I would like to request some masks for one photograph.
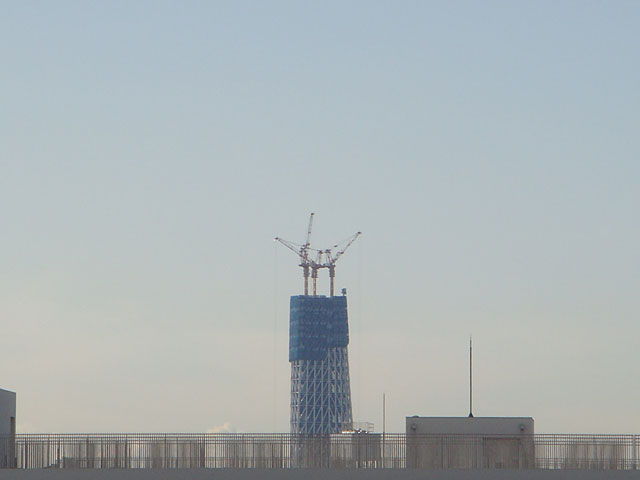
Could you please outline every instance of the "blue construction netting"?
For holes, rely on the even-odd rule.
[[[346,347],[349,342],[347,307],[346,296],[327,297],[323,296],[292,296],[290,300],[290,322],[289,361],[302,360],[325,360],[328,348],[337,347]]]

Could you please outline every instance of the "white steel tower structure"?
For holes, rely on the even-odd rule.
[[[331,249],[316,249],[309,246],[314,213],[310,218],[305,244],[301,245],[275,238],[299,256],[304,278],[304,295],[292,296],[290,303],[290,322],[289,359],[291,366],[291,402],[290,409],[291,433],[303,435],[320,435],[336,433],[353,427],[348,357],[348,345],[349,341],[346,291],[340,296],[334,296],[335,263],[360,234],[360,231]],[[317,295],[317,272],[324,268],[328,269],[330,280],[330,296]],[[313,282],[312,295],[309,295],[308,279],[310,275]]]
[[[346,297],[304,296],[295,296],[291,298],[290,319],[290,349],[289,358],[291,365],[291,433],[309,435],[338,433],[353,426],[348,355],[348,330]]]

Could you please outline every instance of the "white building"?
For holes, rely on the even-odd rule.
[[[530,417],[422,417],[415,416],[406,418],[407,449],[407,466],[413,468],[531,468],[535,465],[534,432],[534,420]]]

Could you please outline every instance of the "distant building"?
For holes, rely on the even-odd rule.
[[[533,468],[535,463],[534,435],[534,420],[530,417],[422,417],[415,416],[406,418],[407,449],[407,465],[412,468]]]
[[[0,389],[0,453],[0,468],[10,468],[15,466],[15,445],[16,423],[16,393]]]
[[[0,435],[6,435],[15,434],[16,403],[16,393],[6,390],[0,389]]]

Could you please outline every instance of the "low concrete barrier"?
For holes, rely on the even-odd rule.
[[[265,469],[114,469],[105,470],[79,469],[34,469],[32,470],[0,470],[0,480],[366,480],[562,480],[640,480],[640,472],[632,471],[559,470],[555,471],[535,470],[416,470],[394,469],[362,470],[302,469],[285,469],[281,470]]]

